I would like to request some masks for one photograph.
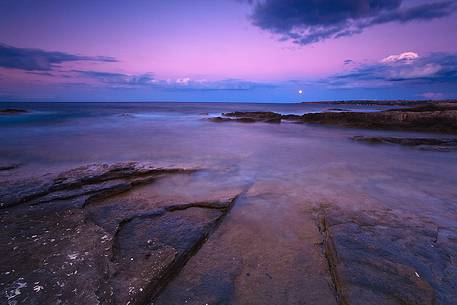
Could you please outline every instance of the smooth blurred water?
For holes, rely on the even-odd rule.
[[[196,165],[207,168],[226,169],[226,180],[264,183],[271,186],[270,191],[305,200],[337,202],[341,205],[361,208],[377,206],[408,211],[420,209],[423,213],[435,217],[444,217],[456,211],[457,199],[457,154],[416,150],[411,148],[391,145],[370,145],[354,142],[349,138],[355,135],[422,136],[443,136],[434,134],[363,130],[290,123],[270,124],[213,123],[206,120],[209,116],[231,111],[272,111],[286,113],[301,113],[323,111],[333,107],[327,105],[285,104],[150,103],[50,103],[8,104],[3,103],[0,108],[20,108],[28,110],[26,114],[0,116],[0,162],[20,162],[22,166],[14,171],[14,175],[33,175],[57,171],[85,163],[139,160]],[[376,110],[380,107],[350,106],[354,110]],[[9,179],[10,173],[2,172],[0,179]],[[341,108],[349,106],[338,105],[333,108]]]

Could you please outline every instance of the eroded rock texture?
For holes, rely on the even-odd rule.
[[[290,114],[284,115],[272,112],[240,112],[224,113],[222,117],[209,118],[211,122],[226,122],[230,121],[241,122],[257,122],[280,123],[284,120],[299,123],[310,123],[336,125],[348,127],[376,129],[409,130],[428,131],[454,133],[457,132],[457,106],[454,104],[441,104],[437,105],[429,105],[420,107],[399,109],[395,109],[377,112],[356,112],[344,111],[332,112],[310,113],[299,115]]]
[[[439,304],[446,305],[457,304],[457,269],[456,265],[457,237],[456,231],[450,228],[445,229],[424,218],[408,217],[404,219],[388,211],[376,211],[346,212],[333,208],[321,208],[318,212],[319,227],[323,235],[323,249],[328,261],[340,304],[356,305],[377,304],[388,305],[413,304],[422,305]]]
[[[409,130],[425,131],[444,132],[453,133],[457,132],[457,110],[441,108],[436,110],[422,111],[417,109],[402,110],[398,109],[388,111],[376,112],[335,112],[313,113],[303,115],[301,121],[307,123],[329,124],[350,127],[376,129]]]
[[[142,186],[152,184],[163,178],[179,175],[189,175],[195,172],[196,168],[157,168],[149,164],[134,162],[94,165],[77,168],[58,175],[50,175],[17,183],[10,183],[1,187],[0,234],[0,274],[1,304],[142,304],[153,301],[157,294],[199,248],[218,225],[234,203],[236,195],[231,195],[224,199],[192,202],[168,202],[154,196],[144,198],[140,203],[125,200],[120,194],[129,194]]]

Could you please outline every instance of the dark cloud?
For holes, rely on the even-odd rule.
[[[331,85],[343,87],[378,87],[400,82],[410,84],[457,84],[457,54],[441,53],[433,53],[422,57],[413,52],[408,52],[397,55],[392,55],[385,58],[381,61],[377,63],[361,65],[348,72],[333,76],[323,81]]]
[[[0,44],[0,67],[7,68],[11,68],[29,71],[51,71],[61,64],[66,62],[79,61],[115,62],[118,61],[112,57],[94,56],[85,56],[77,55],[61,52],[52,52],[39,49],[23,48],[17,48],[4,44]]]
[[[427,20],[447,16],[454,12],[457,8],[456,2],[451,0],[435,1],[431,3],[423,4],[407,7],[402,6],[402,0],[252,0],[247,2],[253,6],[251,18],[253,24],[263,29],[279,35],[281,40],[290,40],[299,44],[308,44],[331,38],[337,38],[360,33],[366,28],[378,24],[393,22],[403,23],[418,20]]]

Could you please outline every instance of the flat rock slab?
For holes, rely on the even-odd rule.
[[[320,235],[311,215],[303,212],[304,205],[296,205],[287,198],[271,196],[269,183],[255,183],[245,195],[241,196],[231,212],[211,238],[196,255],[192,257],[183,269],[164,290],[153,304],[160,305],[187,304],[191,305],[210,304],[248,304],[255,305],[270,304],[275,305],[290,304],[337,305],[325,259],[321,254],[319,243]]]
[[[320,226],[324,239],[323,245],[325,254],[328,260],[339,299],[341,304],[360,305],[374,304],[391,305],[411,304],[422,305],[440,304],[445,305],[457,304],[457,269],[456,265],[457,255],[457,233],[450,229],[443,229],[427,219],[410,217],[403,219],[387,211],[380,211],[346,212],[335,209],[322,211],[319,213]]]
[[[39,177],[18,181],[11,180],[3,183],[0,187],[0,208],[5,207],[9,207],[21,204],[36,205],[52,201],[73,199],[78,198],[82,200],[79,204],[84,205],[94,200],[117,193],[121,193],[131,189],[137,185],[146,184],[163,175],[181,173],[191,173],[195,171],[195,168],[170,168],[155,167],[151,164],[147,163],[131,162],[124,162],[113,164],[94,164],[83,166],[55,175],[46,175]]]
[[[0,241],[4,246],[0,248],[0,304],[141,304],[152,301],[160,291],[207,239],[217,227],[234,203],[236,195],[225,199],[193,202],[169,203],[162,201],[160,205],[152,204],[148,206],[144,204],[148,197],[143,198],[143,205],[139,206],[133,204],[127,208],[122,200],[116,200],[116,196],[130,192],[133,196],[138,188],[155,183],[163,178],[178,175],[189,175],[195,173],[196,168],[158,168],[146,163],[130,162],[114,164],[101,164],[80,167],[57,175],[48,175],[9,184],[1,188],[3,206],[0,210]],[[100,212],[110,210],[109,220],[105,219],[107,214]],[[152,202],[158,198],[150,198]]]

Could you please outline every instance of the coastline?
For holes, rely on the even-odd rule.
[[[301,123],[303,114],[287,114],[291,108],[280,108],[284,113],[268,112],[269,108],[238,105],[222,108],[186,108],[169,114],[169,109],[126,106],[105,110],[97,107],[81,109],[56,104],[54,110],[68,117],[56,120],[51,115],[52,105],[11,117],[16,123],[1,125],[2,155],[9,158],[0,167],[1,241],[5,246],[1,253],[0,283],[4,301],[51,303],[67,300],[81,304],[103,303],[108,304],[202,304],[206,302],[245,304],[253,303],[298,304],[303,300],[320,305],[335,305],[339,302],[371,304],[385,301],[426,304],[453,304],[457,299],[452,284],[457,280],[452,272],[457,231],[454,226],[456,169],[450,165],[457,161],[452,138],[449,134],[357,128],[321,128],[327,124]],[[235,107],[264,111],[239,112],[229,120],[248,118],[254,124],[214,123],[207,120],[222,109],[237,111]],[[330,112],[334,115],[352,116],[358,112]],[[405,111],[386,111],[387,115],[404,115]],[[359,115],[371,117],[383,112],[367,112]],[[327,115],[323,112],[304,116]],[[420,115],[425,112],[406,111]]]

